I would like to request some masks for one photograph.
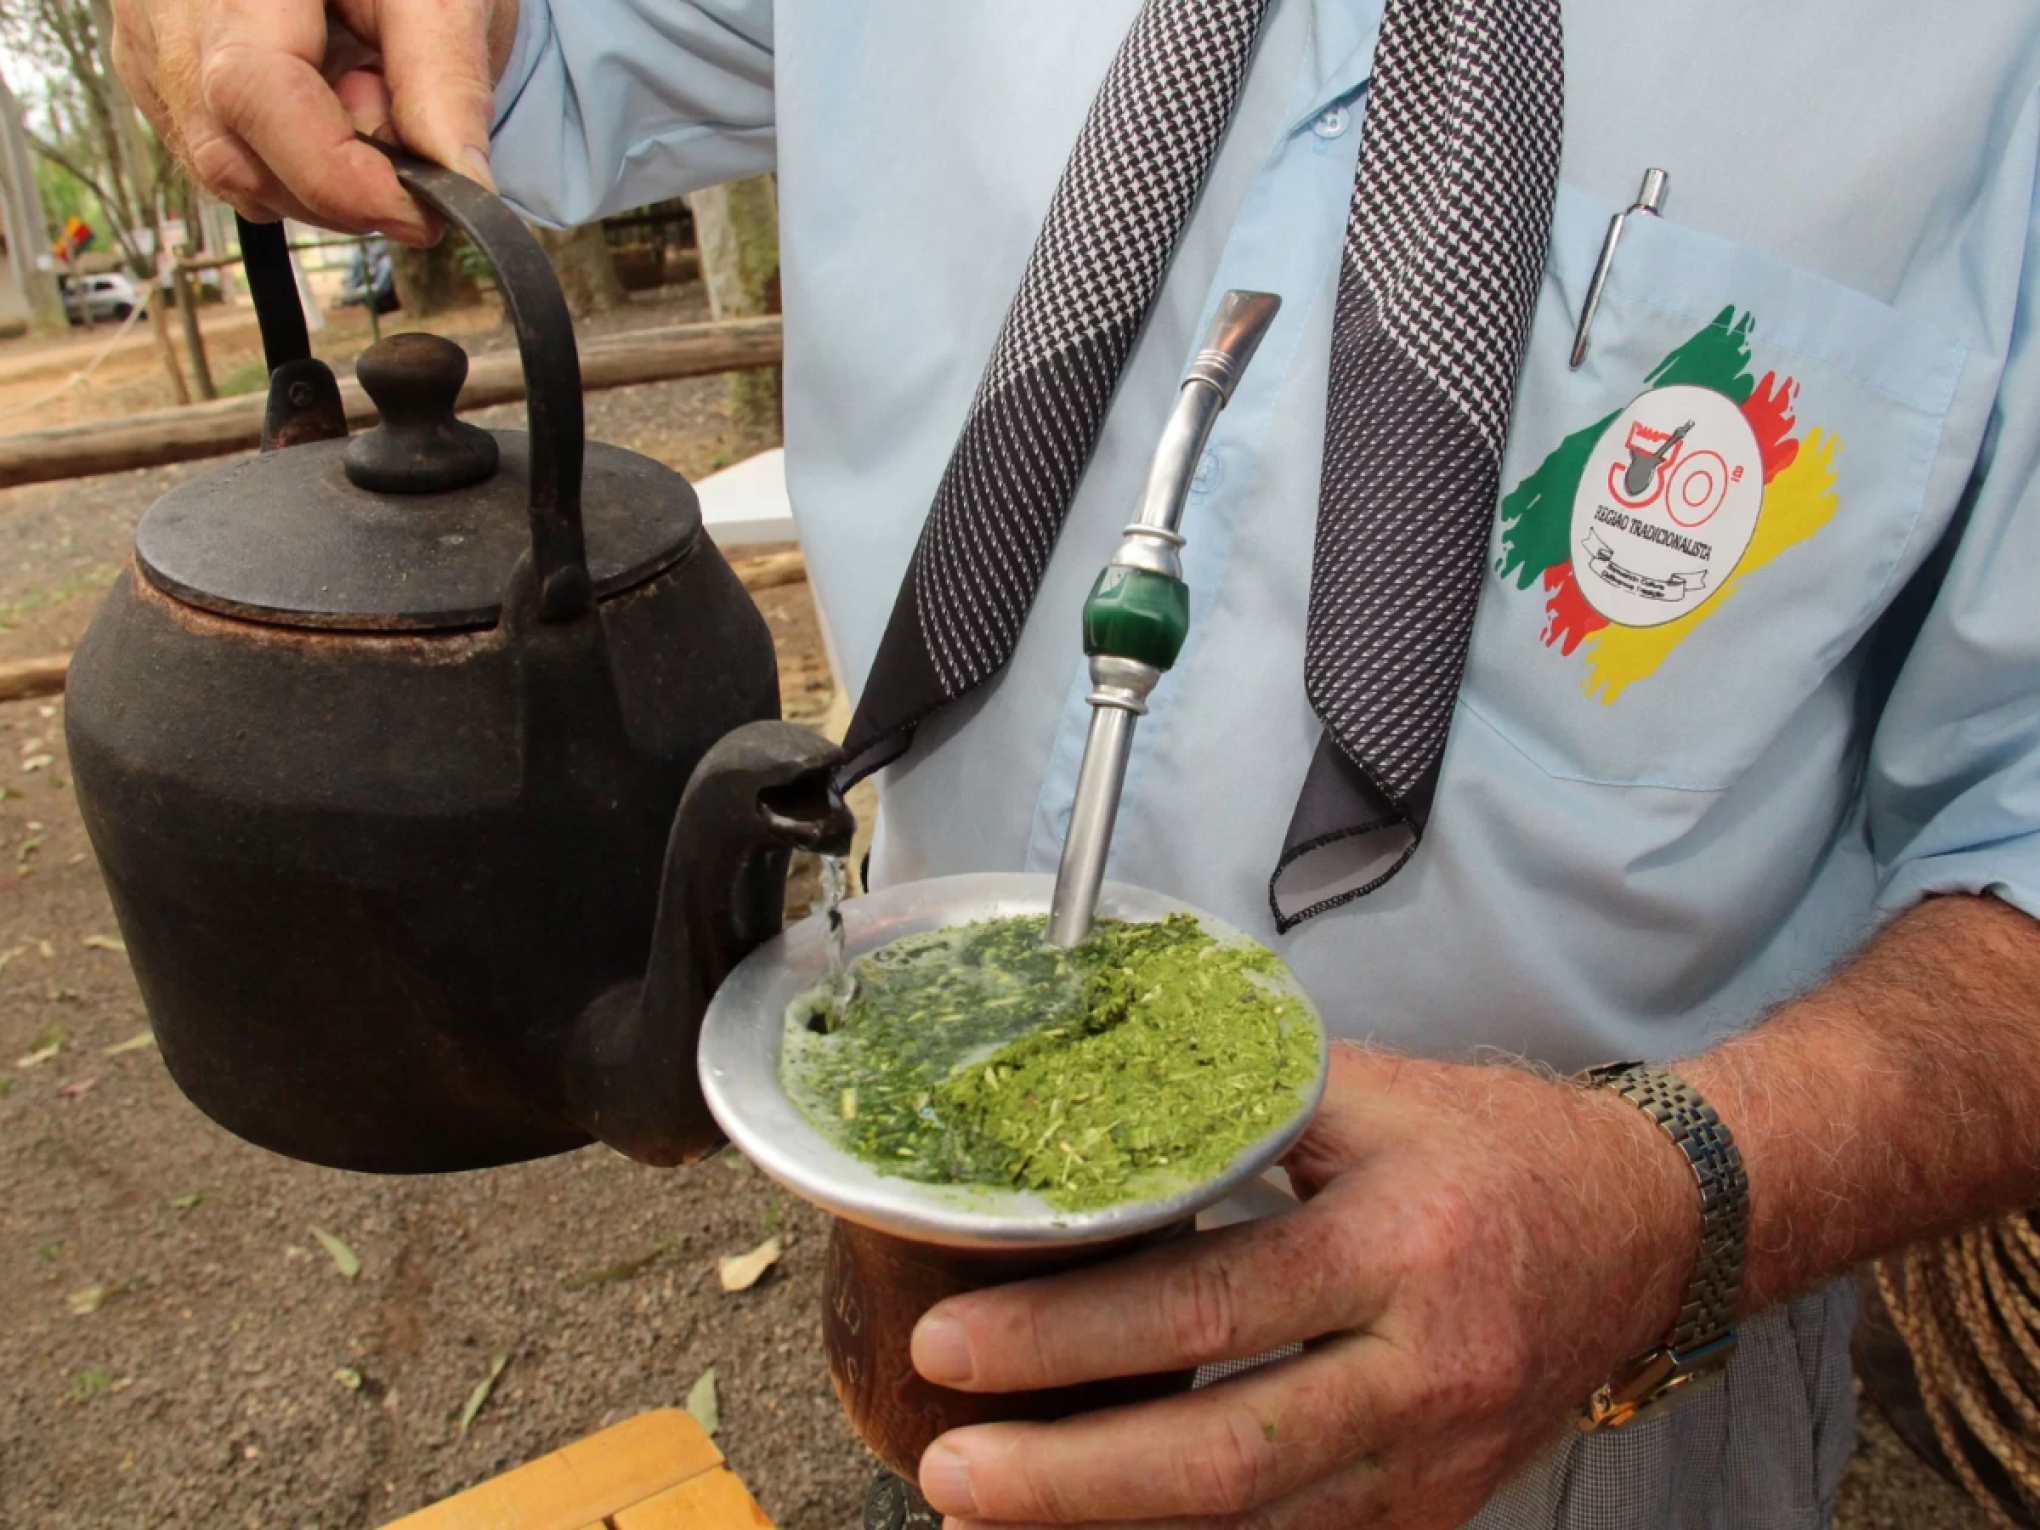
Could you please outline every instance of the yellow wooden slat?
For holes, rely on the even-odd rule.
[[[721,1452],[688,1414],[666,1408],[642,1414],[390,1524],[384,1530],[581,1530],[722,1464]]]
[[[772,1530],[771,1522],[735,1474],[725,1467],[704,1473],[612,1515],[613,1530]]]

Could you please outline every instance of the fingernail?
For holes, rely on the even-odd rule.
[[[969,1466],[965,1458],[938,1441],[929,1447],[921,1459],[918,1476],[922,1494],[933,1508],[946,1515],[972,1516],[978,1512],[971,1485]]]
[[[916,1370],[926,1379],[938,1384],[956,1386],[968,1383],[972,1378],[974,1367],[970,1346],[962,1324],[949,1316],[931,1315],[923,1318],[912,1332],[911,1357]]]
[[[498,190],[493,175],[487,151],[478,145],[468,144],[463,147],[462,154],[463,163],[469,176],[492,191]]]

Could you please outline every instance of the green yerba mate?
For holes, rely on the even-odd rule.
[[[1041,916],[994,920],[903,938],[853,963],[854,994],[846,1005],[819,989],[791,1006],[782,1056],[781,1083],[811,1123],[844,1150],[891,1173],[923,1181],[1032,1189],[1060,1209],[1076,1212],[1170,1191],[1216,1175],[1246,1146],[1293,1117],[1317,1073],[1319,1041],[1305,1008],[1287,989],[1279,959],[1256,944],[1221,944],[1186,914],[1155,923],[1100,920],[1082,945],[1064,951],[1045,945]]]

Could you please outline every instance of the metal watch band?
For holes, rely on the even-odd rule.
[[[1617,1091],[1655,1121],[1684,1153],[1698,1183],[1702,1206],[1701,1248],[1675,1326],[1665,1345],[1676,1355],[1685,1355],[1721,1340],[1732,1329],[1737,1311],[1744,1265],[1749,1181],[1731,1134],[1704,1099],[1676,1073],[1661,1066],[1634,1061],[1611,1063],[1590,1069],[1580,1076],[1584,1083]]]

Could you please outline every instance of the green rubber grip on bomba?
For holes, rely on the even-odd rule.
[[[1083,637],[1086,656],[1106,655],[1142,662],[1164,672],[1173,665],[1187,636],[1189,624],[1188,586],[1181,580],[1145,569],[1108,566],[1100,575],[1083,607]]]

